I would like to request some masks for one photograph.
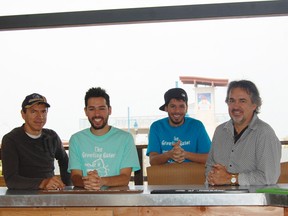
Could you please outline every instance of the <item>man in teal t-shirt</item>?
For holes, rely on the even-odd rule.
[[[91,125],[91,127],[78,132],[71,136],[69,143],[69,165],[68,170],[71,174],[72,181],[74,186],[83,187],[90,190],[96,190],[103,186],[119,186],[128,185],[131,176],[131,172],[139,170],[140,166],[136,148],[133,137],[130,133],[108,125],[108,119],[111,112],[110,99],[105,90],[98,87],[89,89],[86,93],[85,100],[85,106],[84,111]]]
[[[187,162],[191,162],[206,163],[211,145],[211,141],[202,122],[200,121],[186,116],[188,108],[187,101],[188,103],[188,97],[184,89],[178,88],[172,88],[167,91],[164,96],[165,102],[159,109],[168,113],[168,117],[153,122],[149,130],[148,145],[146,156],[149,156],[151,166],[152,165],[156,165],[174,162],[178,163]]]

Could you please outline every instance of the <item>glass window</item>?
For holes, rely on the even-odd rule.
[[[184,84],[180,81],[179,76],[190,76],[229,79],[249,79],[255,82],[259,88],[263,101],[260,118],[269,123],[275,130],[281,140],[288,136],[286,125],[288,118],[285,114],[287,109],[287,103],[283,96],[288,90],[286,82],[286,74],[288,70],[287,54],[288,46],[288,16],[276,17],[214,20],[117,25],[29,30],[5,31],[0,32],[0,63],[1,78],[0,137],[22,123],[20,112],[22,101],[26,95],[37,92],[46,96],[51,106],[48,113],[48,119],[46,127],[56,130],[63,140],[68,140],[70,136],[81,128],[82,121],[85,117],[84,110],[84,94],[91,87],[100,86],[106,89],[111,97],[112,113],[111,119],[117,125],[117,121],[130,119],[132,128],[137,119],[138,130],[142,128],[141,121],[147,124],[156,119],[167,115],[158,109],[164,102],[164,92],[170,88],[177,86],[184,88],[188,93],[189,98],[190,116],[194,116],[193,106],[197,100],[193,85]],[[221,114],[223,118],[219,121],[227,120],[227,106],[225,102],[226,87],[216,87],[215,92],[215,105],[216,115]]]

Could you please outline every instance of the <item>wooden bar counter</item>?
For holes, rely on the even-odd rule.
[[[16,215],[94,215],[132,216],[143,215],[161,215],[165,216],[184,215],[203,215],[207,216],[228,215],[259,215],[264,216],[269,215],[278,216],[288,216],[288,212],[285,207],[288,207],[288,200],[287,195],[256,193],[257,187],[233,187],[229,186],[225,187],[210,188],[204,185],[150,186],[132,186],[125,188],[110,188],[103,191],[95,192],[90,191],[76,190],[71,187],[67,187],[64,191],[52,191],[48,192],[33,190],[9,190],[4,187],[0,187],[0,215],[7,215],[11,216]],[[169,190],[172,189],[177,189],[179,193],[172,193],[150,194],[154,190]],[[182,193],[183,190],[193,190],[194,188],[201,191],[197,193]],[[229,190],[226,192],[206,192],[211,189],[215,190]],[[288,188],[288,184],[280,184],[273,187]],[[240,189],[248,189],[248,192],[236,191]]]

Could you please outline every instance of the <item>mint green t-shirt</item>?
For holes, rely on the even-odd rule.
[[[82,170],[84,176],[86,176],[88,171],[97,170],[100,177],[108,176],[112,176],[119,175],[122,168],[132,168],[132,171],[136,171],[140,169],[140,165],[134,140],[131,134],[127,132],[114,127],[111,127],[109,132],[102,136],[97,136],[91,133],[90,128],[85,129],[76,133],[72,135],[69,141],[69,163],[68,172],[71,172],[72,169]]]

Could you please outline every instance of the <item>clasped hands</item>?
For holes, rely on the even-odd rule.
[[[90,190],[99,190],[101,188],[102,184],[101,177],[99,176],[97,171],[95,170],[91,171],[90,170],[87,174],[87,176],[82,177],[83,182],[84,186],[85,189]]]
[[[39,188],[41,189],[50,190],[60,190],[64,189],[65,185],[59,177],[55,176],[52,176],[54,177],[44,179],[40,184]]]
[[[226,167],[220,164],[215,164],[208,174],[208,176],[207,180],[209,184],[214,186],[215,185],[221,185],[230,184],[230,179],[231,174],[227,172],[227,171]]]
[[[185,159],[185,152],[183,148],[181,148],[180,144],[180,140],[178,141],[174,144],[173,145],[173,149],[171,151],[172,154],[171,157],[174,161],[178,163],[182,163]]]

